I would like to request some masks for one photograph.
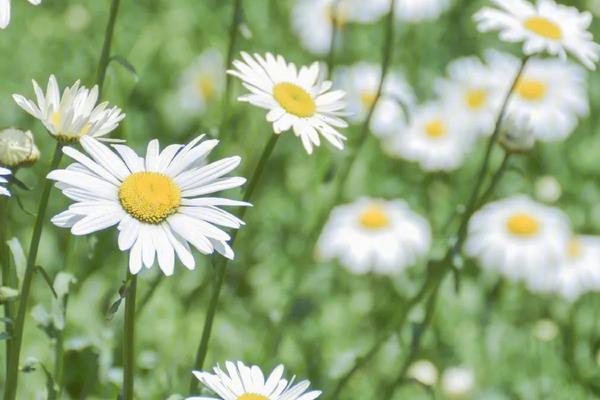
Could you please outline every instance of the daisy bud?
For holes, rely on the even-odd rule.
[[[462,399],[467,397],[474,388],[475,382],[474,372],[470,368],[462,367],[452,367],[445,370],[442,376],[442,391],[449,399]]]
[[[429,386],[433,386],[437,382],[438,378],[438,371],[435,365],[431,362],[427,360],[420,360],[413,363],[409,368],[408,372],[408,376],[414,379],[424,385]]]
[[[528,119],[524,118],[508,117],[502,123],[498,141],[505,150],[510,153],[524,153],[532,149],[535,143],[535,138]]]
[[[8,128],[0,131],[0,164],[10,168],[16,168],[33,165],[40,157],[40,152],[35,143],[32,133],[29,131],[25,131],[14,128]]]

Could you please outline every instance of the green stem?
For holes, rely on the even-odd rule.
[[[497,170],[492,178],[491,183],[488,188],[480,197],[478,201],[478,208],[485,204],[492,195],[499,181],[506,171],[508,167],[511,154],[510,152],[506,152],[500,166]]]
[[[55,355],[54,372],[53,376],[57,386],[57,399],[62,399],[62,394],[64,387],[64,325],[63,328],[59,330],[57,330],[57,334],[55,348]],[[63,300],[62,308],[63,314],[63,318],[66,322],[67,309],[68,301],[68,294]]]
[[[2,282],[1,282],[0,286],[12,287],[10,275],[10,256],[8,247],[6,242],[8,237],[7,233],[8,223],[8,198],[3,195],[0,199],[0,221],[3,221],[0,225],[0,262]],[[12,321],[12,309],[11,302],[5,302],[4,307],[4,317],[8,320]],[[12,340],[5,340],[6,352],[6,370],[10,364],[11,348]],[[4,323],[4,328],[10,339],[12,332],[11,323]]]
[[[216,269],[216,277],[204,323],[201,339],[195,358],[194,369],[201,370],[204,364],[208,350],[208,346],[220,294],[225,278],[227,266],[229,260],[224,257],[219,257]],[[272,153],[278,139],[280,135],[273,133],[263,151],[253,175],[249,182],[243,197],[243,201],[249,201],[251,198],[264,171],[266,165]],[[190,383],[190,393],[193,393],[197,387],[197,382],[194,377]],[[230,244],[232,247],[236,239],[238,230],[234,230],[231,234]],[[239,213],[239,218],[243,219],[248,207],[242,207]]]
[[[124,338],[123,353],[123,387],[122,392],[123,396],[123,400],[134,400],[134,384],[135,362],[135,322],[136,306],[137,276],[127,272],[129,282],[126,295],[125,304],[124,329],[123,334]]]
[[[328,66],[327,75],[330,81],[332,76],[335,63],[335,46],[338,35],[341,31],[337,16],[338,14],[338,7],[341,0],[335,0],[331,6],[332,12],[332,19],[331,36],[329,45],[329,49],[327,59],[327,68]]]
[[[112,0],[110,11],[109,19],[106,27],[104,41],[100,59],[98,67],[96,83],[99,88],[99,98],[101,98],[105,80],[108,65],[110,61],[111,49],[114,30],[121,0]]]
[[[11,339],[12,343],[11,361],[8,367],[4,400],[15,400],[18,382],[18,375],[20,354],[23,335],[25,318],[35,267],[44,221],[53,182],[45,178],[42,194],[34,227],[24,276],[21,288],[20,299],[16,317],[13,328],[14,335]],[[52,161],[49,168],[49,172],[57,168],[62,157],[62,146],[60,142],[57,142]]]

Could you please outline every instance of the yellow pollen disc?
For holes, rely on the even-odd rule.
[[[547,88],[546,84],[538,80],[531,79],[521,78],[518,82],[515,90],[520,96],[526,100],[531,101],[537,101],[541,100],[545,97],[547,92]]]
[[[327,14],[332,22],[337,28],[341,28],[345,26],[347,22],[346,14],[343,9],[342,5],[338,4],[337,6],[329,6],[327,10]]]
[[[370,204],[366,209],[360,216],[359,221],[362,227],[373,230],[380,229],[385,227],[389,224],[389,220],[382,206],[377,204]]]
[[[197,90],[201,95],[207,99],[214,97],[215,91],[215,86],[213,81],[210,77],[206,76],[200,76],[197,81]]]
[[[269,400],[269,398],[263,395],[251,393],[245,393],[247,394],[243,394],[236,399],[237,400]]]
[[[60,112],[57,111],[52,113],[50,117],[50,122],[54,127],[57,131],[56,137],[59,141],[69,143],[74,143],[79,141],[80,137],[88,134],[92,126],[89,122],[84,125],[79,132],[62,132],[58,130],[62,120],[62,116]]]
[[[527,214],[523,213],[515,213],[508,219],[507,223],[507,227],[510,233],[516,236],[527,237],[533,236],[539,231],[540,225],[536,218]]]
[[[274,97],[283,109],[289,113],[302,118],[310,117],[314,115],[316,110],[316,103],[310,94],[304,88],[292,83],[285,82],[274,85],[273,92]]]
[[[570,240],[567,247],[567,253],[570,258],[574,259],[578,257],[581,253],[582,250],[580,241],[578,239],[574,238],[574,239]]]
[[[60,112],[53,112],[50,117],[50,121],[52,125],[56,128],[58,128],[60,125],[62,118]]]
[[[472,89],[474,90],[469,90],[465,97],[466,102],[469,108],[475,110],[480,108],[485,105],[487,98],[487,94],[485,90],[479,89]]]
[[[555,23],[551,21],[546,18],[540,17],[532,17],[527,19],[524,23],[525,28],[535,33],[548,39],[556,40],[560,40],[563,35],[560,27]]]
[[[179,188],[171,178],[163,174],[152,172],[138,172],[131,175],[121,184],[118,194],[120,202],[125,211],[140,221],[151,224],[159,224],[168,217],[176,212],[181,203],[181,192]]]
[[[376,99],[376,93],[375,93],[371,91],[363,91],[361,94],[361,101],[363,105],[369,108],[373,105]]]
[[[436,139],[443,137],[446,135],[446,129],[442,121],[438,119],[436,119],[431,121],[425,125],[425,132],[427,136],[431,138]]]

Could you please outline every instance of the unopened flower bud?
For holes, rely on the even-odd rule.
[[[14,128],[8,128],[0,131],[0,165],[12,168],[16,168],[33,165],[39,159],[40,155],[39,150],[35,144],[31,131],[24,131]]]
[[[19,295],[19,291],[9,287],[3,286],[1,287],[0,288],[0,304],[6,303],[7,302],[14,301]]]
[[[505,118],[501,126],[498,141],[505,151],[513,153],[523,153],[532,149],[535,143],[535,138],[531,127],[528,118],[524,117],[520,118],[510,116]]]

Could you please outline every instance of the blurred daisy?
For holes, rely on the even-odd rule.
[[[430,226],[424,218],[412,211],[404,201],[399,200],[387,201],[378,199],[362,198],[350,204],[339,206],[333,210],[325,226],[317,244],[317,256],[326,261],[336,259],[345,267],[353,273],[362,274],[372,271],[381,274],[392,274],[400,272],[415,263],[430,250],[431,239]]]
[[[396,0],[396,17],[400,20],[406,22],[411,22],[416,23],[426,21],[431,21],[436,19],[443,13],[448,10],[451,4],[451,0],[421,0],[417,1],[413,0]]]
[[[438,369],[433,363],[428,360],[419,360],[412,363],[408,370],[407,374],[410,378],[414,379],[422,384],[426,386],[432,386],[436,384],[438,380]]]
[[[377,136],[386,137],[402,129],[406,124],[407,117],[404,109],[412,108],[415,102],[415,93],[399,71],[390,71],[386,77],[381,96],[374,111],[370,126],[371,131]],[[376,98],[381,75],[381,65],[361,62],[349,67],[342,67],[337,70],[335,82],[347,92],[347,98],[349,119],[356,124],[364,121]]]
[[[215,49],[208,49],[201,54],[183,73],[179,81],[179,100],[183,109],[190,113],[203,113],[207,110],[207,105],[216,100],[221,96],[224,86],[225,81],[224,62],[221,53]]]
[[[400,132],[390,137],[386,144],[385,151],[392,155],[411,161],[418,162],[421,168],[426,171],[454,170],[462,165],[466,154],[470,151],[473,143],[473,136],[464,126],[464,117],[449,110],[439,103],[428,103],[415,109],[410,122],[405,132]]]
[[[533,58],[529,62],[518,81],[508,106],[507,114],[513,117],[527,119],[535,137],[543,141],[553,141],[565,139],[574,131],[580,118],[587,116],[589,112],[589,101],[587,91],[587,75],[585,70],[578,65],[568,61]],[[510,55],[497,53],[492,61],[498,69],[494,75],[502,82],[511,82],[518,70],[520,62],[514,57]],[[506,92],[511,83],[506,83]]]
[[[6,28],[9,24],[11,15],[11,0],[0,0],[0,28],[2,29]],[[30,4],[37,5],[41,4],[42,0],[28,0]]]
[[[234,253],[227,243],[231,237],[217,226],[237,229],[244,224],[241,220],[219,208],[219,206],[246,206],[250,204],[224,198],[206,197],[206,195],[241,186],[246,181],[242,177],[224,177],[240,164],[240,157],[230,157],[205,165],[205,160],[210,151],[218,144],[217,140],[203,140],[202,135],[186,145],[169,145],[161,153],[158,140],[152,140],[148,145],[146,157],[140,157],[126,145],[113,145],[116,152],[93,138],[83,137],[80,142],[87,155],[71,147],[63,148],[64,153],[76,161],[66,169],[52,171],[47,178],[57,181],[56,186],[68,197],[76,202],[65,211],[55,216],[51,221],[59,227],[70,228],[74,235],[85,235],[117,225],[119,232],[118,242],[120,250],[129,252],[129,269],[132,274],[136,274],[145,266],[151,269],[156,257],[160,268],[166,276],[173,274],[175,253],[187,269],[194,269],[195,263],[188,242],[203,254],[211,254],[215,251],[230,259],[234,258]]]
[[[235,70],[227,71],[242,80],[244,85],[251,93],[239,97],[240,101],[248,102],[258,107],[269,110],[266,119],[273,124],[274,132],[278,134],[292,129],[301,140],[308,154],[312,154],[313,146],[320,147],[320,134],[336,148],[343,149],[345,138],[336,128],[347,128],[347,123],[339,117],[344,115],[345,104],[342,100],[346,93],[340,90],[330,90],[332,82],[319,80],[319,65],[316,61],[309,67],[303,66],[298,70],[295,64],[286,62],[282,56],[274,56],[268,52],[264,58],[256,53],[252,56],[242,51],[243,61],[234,61]]]
[[[448,78],[438,80],[435,85],[435,91],[447,108],[455,109],[464,119],[464,124],[467,129],[472,130],[474,134],[491,136],[504,97],[509,90],[501,91],[504,87],[485,64],[478,57],[464,57],[451,62],[447,68]]]
[[[485,7],[476,13],[474,17],[478,24],[478,29],[483,32],[494,30],[500,31],[500,39],[509,42],[523,42],[523,50],[525,54],[530,55],[546,51],[550,54],[565,59],[567,52],[571,53],[590,69],[595,69],[595,64],[600,57],[600,46],[593,41],[593,36],[588,30],[592,21],[592,15],[588,12],[579,12],[576,8],[557,4],[552,0],[538,0],[535,6],[526,0],[492,0],[500,9]]]
[[[568,219],[559,209],[548,207],[534,201],[523,195],[518,195],[489,204],[474,214],[469,223],[468,236],[465,248],[467,254],[477,259],[483,268],[498,271],[508,279],[525,282],[530,289],[536,291],[547,291],[553,289],[564,257],[564,252],[571,235]]]
[[[296,0],[292,13],[291,25],[296,33],[300,38],[303,47],[312,52],[321,55],[326,55],[330,51],[333,29],[335,23],[339,29],[350,22],[369,23],[374,22],[389,10],[389,0],[372,0],[368,1],[358,0]]]
[[[3,186],[7,183],[7,177],[11,175],[11,171],[8,169],[0,167],[0,195],[9,196],[10,196],[10,193],[6,187]]]
[[[564,263],[558,275],[558,292],[567,299],[572,301],[589,291],[600,291],[600,237],[592,236],[579,236],[572,239],[566,248],[566,255]]]
[[[463,367],[452,367],[445,370],[442,375],[441,381],[441,388],[443,393],[450,399],[460,399],[467,398],[473,390],[475,385],[475,376],[473,371],[471,368]]]
[[[277,366],[266,379],[261,370],[258,366],[247,366],[239,361],[235,363],[227,361],[225,364],[226,372],[219,367],[214,367],[214,374],[208,372],[192,371],[200,382],[214,392],[223,400],[312,400],[317,398],[321,395],[321,391],[309,390],[310,382],[305,380],[293,385],[294,377],[289,381],[283,378],[284,369],[282,365]],[[188,397],[187,400],[211,400],[213,397],[199,396],[197,397]]]
[[[14,128],[8,128],[0,131],[0,164],[11,168],[15,168],[30,165],[36,162],[40,158],[40,153],[34,141],[32,133],[29,131],[24,131]]]
[[[33,85],[36,96],[37,103],[18,94],[13,94],[13,98],[20,107],[42,122],[48,131],[58,140],[64,142],[76,142],[84,136],[89,136],[97,138],[101,138],[116,129],[125,116],[118,107],[108,108],[108,102],[97,104],[99,91],[98,86],[94,86],[91,90],[81,85],[79,81],[64,90],[62,97],[55,76],[51,74],[45,95],[37,82],[33,79]]]

